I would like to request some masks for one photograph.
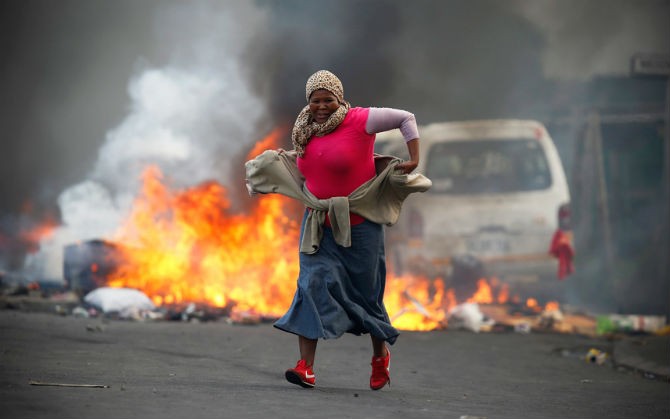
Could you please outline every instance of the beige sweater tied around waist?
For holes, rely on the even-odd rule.
[[[433,183],[422,174],[404,174],[393,170],[402,160],[396,157],[375,155],[375,163],[377,170],[377,175],[357,188],[348,197],[335,197],[327,199],[317,199],[305,186],[304,178],[296,166],[297,154],[293,151],[285,151],[267,150],[255,158],[245,163],[247,188],[251,196],[256,193],[264,194],[277,193],[299,200],[312,210],[308,213],[299,250],[303,253],[312,254],[318,250],[323,234],[323,225],[327,213],[336,243],[345,247],[351,247],[351,230],[349,212],[355,213],[375,223],[393,226],[398,220],[402,204],[410,193],[427,191]]]

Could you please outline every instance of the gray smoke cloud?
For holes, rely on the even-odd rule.
[[[518,111],[529,89],[539,89],[543,80],[540,57],[544,44],[542,31],[506,3],[487,0],[472,2],[419,2],[359,1],[346,0],[332,3],[284,2],[266,2],[270,11],[267,31],[272,37],[258,37],[250,54],[254,85],[267,99],[273,114],[288,118],[294,117],[295,109],[304,103],[303,87],[305,78],[314,71],[325,68],[335,72],[343,81],[347,98],[354,104],[365,106],[386,106],[410,109],[422,123],[451,119],[497,116]]]
[[[338,74],[345,84],[345,94],[353,104],[398,107],[412,110],[421,123],[470,118],[535,116],[536,111],[551,101],[552,82],[583,81],[599,75],[628,75],[631,55],[638,52],[666,53],[670,51],[670,3],[666,0],[583,0],[530,0],[427,1],[412,2],[343,0],[326,4],[295,1],[261,2],[270,12],[266,28],[257,36],[248,55],[254,88],[267,100],[273,116],[290,119],[298,106],[303,105],[302,87],[307,76],[318,69],[327,68]]]
[[[670,53],[670,2],[663,0],[630,1],[626,0],[598,1],[588,1],[570,0],[560,1],[542,0],[532,1],[514,0],[515,5],[519,13],[530,21],[543,33],[546,45],[541,54],[543,70],[546,78],[564,80],[586,80],[595,75],[604,74],[627,75],[629,71],[629,61],[633,53]]]
[[[262,24],[265,14],[246,3],[225,6],[215,3],[198,3],[194,10],[192,4],[180,3],[158,12],[156,22],[159,38],[175,47],[169,63],[161,68],[141,61],[128,86],[129,112],[120,124],[108,132],[91,171],[83,181],[65,189],[57,198],[63,223],[52,236],[42,241],[39,252],[28,257],[26,268],[48,278],[59,279],[62,274],[63,246],[74,241],[110,237],[128,212],[141,184],[141,173],[150,165],[158,167],[171,187],[186,187],[212,179],[228,185],[240,179],[231,180],[231,168],[239,163],[232,160],[247,146],[260,139],[256,126],[264,111],[263,102],[250,92],[239,64],[250,33],[245,26],[249,24]],[[172,29],[186,15],[191,25],[180,24],[184,29],[176,40]]]

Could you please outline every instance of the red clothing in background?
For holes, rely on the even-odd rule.
[[[574,273],[574,267],[573,263],[574,251],[572,245],[571,234],[559,229],[557,229],[553,236],[550,247],[549,253],[558,259],[558,278],[561,280],[573,273]]]

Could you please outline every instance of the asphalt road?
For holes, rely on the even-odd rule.
[[[368,389],[371,350],[368,337],[348,336],[318,343],[315,389],[304,389],[286,382],[283,373],[297,361],[297,337],[279,331],[266,324],[251,326],[232,325],[221,321],[205,323],[106,321],[2,309],[0,313],[0,410],[3,418],[115,418],[433,418],[670,418],[670,382],[646,378],[631,371],[585,362],[582,356],[592,347],[611,351],[609,341],[573,335],[498,333],[475,333],[464,331],[404,332],[392,348],[391,385],[378,392]],[[33,385],[30,381],[54,384],[80,384],[109,386],[97,388]]]

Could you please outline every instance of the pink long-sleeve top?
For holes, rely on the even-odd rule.
[[[350,109],[342,123],[333,132],[321,137],[313,137],[306,146],[304,155],[296,160],[298,167],[305,178],[306,188],[319,199],[326,199],[339,196],[347,196],[362,184],[375,176],[375,170],[373,151],[376,133],[398,128],[406,141],[418,138],[418,130],[414,115],[406,111],[388,108],[363,108],[358,107]],[[351,213],[351,226],[364,221],[363,217]],[[329,225],[328,219],[325,225]]]

